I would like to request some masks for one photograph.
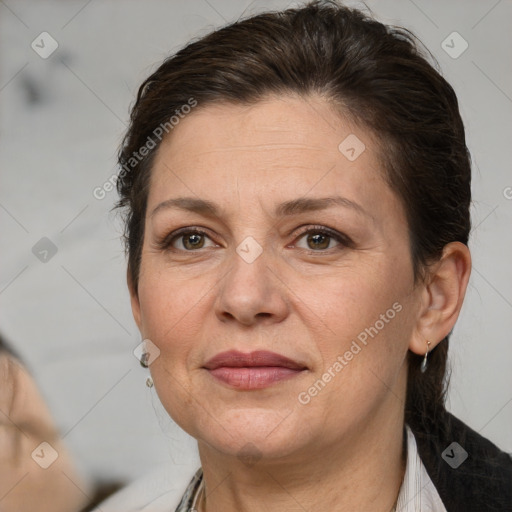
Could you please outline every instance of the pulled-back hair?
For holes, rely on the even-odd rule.
[[[151,167],[161,139],[154,136],[162,125],[172,136],[170,118],[184,111],[184,106],[197,102],[198,108],[222,102],[244,105],[253,104],[270,95],[320,95],[345,117],[370,131],[378,139],[380,159],[385,178],[402,202],[406,212],[415,281],[425,279],[429,264],[439,259],[446,244],[457,241],[467,244],[470,230],[471,173],[470,158],[465,141],[465,132],[454,90],[436,69],[439,65],[409,30],[385,25],[359,11],[325,0],[278,12],[267,12],[237,21],[192,42],[167,59],[141,86],[131,113],[130,124],[119,153],[120,170],[117,183],[120,199],[116,206],[125,212],[125,241],[128,258],[128,273],[133,290],[137,292]],[[444,409],[447,382],[446,367],[449,336],[430,351],[428,372],[419,371],[421,357],[409,352],[405,421],[416,429],[426,430]],[[140,159],[144,146],[146,155]]]

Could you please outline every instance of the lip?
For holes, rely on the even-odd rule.
[[[298,376],[308,368],[304,365],[280,354],[267,351],[256,351],[249,353],[244,353],[234,350],[218,353],[203,366],[214,378],[232,387],[245,390],[265,388],[274,384]]]

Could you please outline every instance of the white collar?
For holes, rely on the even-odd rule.
[[[103,512],[188,512],[190,506],[202,480],[202,472],[200,468],[196,470],[191,479],[190,472],[182,472],[176,466],[168,464],[163,468],[129,485],[117,493],[97,508]],[[396,512],[447,512],[434,485],[427,472],[419,456],[415,438],[409,426],[405,424],[407,441],[407,453],[406,468],[403,481],[398,496]]]
[[[447,512],[437,491],[424,466],[419,456],[415,438],[409,426],[405,425],[407,437],[407,456],[406,469],[403,481],[400,489],[396,508],[396,512]]]

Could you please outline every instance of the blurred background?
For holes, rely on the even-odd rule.
[[[1,248],[0,285],[0,331],[26,362],[47,402],[68,447],[86,478],[131,481],[161,464],[173,464],[178,474],[199,466],[194,442],[169,419],[154,391],[144,384],[149,371],[142,368],[132,352],[141,340],[132,317],[125,280],[126,266],[121,239],[121,221],[111,210],[118,197],[113,189],[100,198],[93,193],[116,174],[115,158],[139,84],[168,56],[187,42],[235,19],[269,9],[281,9],[301,2],[229,0],[60,0],[0,0],[0,214]],[[443,74],[457,92],[473,159],[473,230],[471,244],[474,268],[462,314],[452,336],[450,361],[452,372],[448,409],[505,451],[512,452],[512,265],[512,158],[510,150],[512,138],[512,2],[508,0],[457,0],[432,2],[425,0],[383,0],[365,2],[381,22],[403,26],[415,32],[438,60]]]

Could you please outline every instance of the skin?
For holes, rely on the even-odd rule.
[[[405,470],[402,436],[408,350],[424,355],[428,338],[432,348],[451,331],[459,313],[471,268],[468,248],[460,243],[449,244],[424,283],[414,283],[406,219],[402,203],[383,178],[377,141],[368,130],[352,125],[321,97],[270,97],[251,106],[221,104],[197,108],[181,122],[159,148],[152,172],[138,289],[129,284],[134,316],[143,337],[151,340],[161,352],[149,367],[159,396],[170,416],[197,441],[206,485],[206,511],[272,511],[321,510],[389,512],[396,500]],[[214,379],[203,366],[213,355],[232,348],[240,351],[271,350],[304,364],[308,369],[295,377],[259,390],[236,390]],[[297,400],[300,393],[308,390],[350,347],[359,334],[374,324],[397,302],[402,308],[306,406]],[[283,216],[274,214],[277,204],[300,198],[316,198],[339,195],[357,204],[365,213],[344,205]],[[219,216],[162,206],[152,214],[163,201],[184,196],[203,199],[219,204]],[[367,147],[355,161],[349,161],[337,147],[349,134],[355,134]],[[203,238],[179,237],[165,248],[157,244],[179,228],[196,226],[208,232]],[[262,247],[262,254],[249,264],[235,250],[250,235]],[[351,239],[345,244],[330,237],[315,242],[318,226],[331,228]],[[317,229],[316,233],[303,234],[309,227]]]
[[[69,455],[59,436],[50,414],[32,378],[18,361],[5,353],[0,353],[0,511],[5,512],[15,512],[36,510],[42,512],[71,512],[80,510],[86,505],[88,487],[77,473]],[[32,455],[35,452],[43,462],[51,454],[47,448],[37,449],[42,442],[49,443],[58,456],[48,468],[44,469],[36,463]]]

